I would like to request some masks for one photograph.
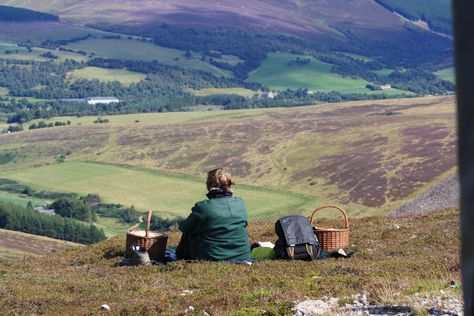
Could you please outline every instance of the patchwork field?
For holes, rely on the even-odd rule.
[[[110,39],[98,38],[96,39],[89,39],[69,44],[65,47],[75,50],[81,50],[90,53],[94,53],[96,57],[101,57],[121,59],[150,61],[157,60],[162,63],[170,65],[175,65],[209,72],[217,76],[230,76],[230,73],[203,61],[200,60],[201,54],[191,53],[191,57],[186,57],[184,51],[163,47],[147,42],[135,39]]]
[[[80,79],[94,80],[95,79],[102,81],[118,81],[125,85],[129,85],[133,83],[136,83],[144,79],[147,76],[143,74],[122,69],[107,69],[96,67],[84,67],[86,68],[79,69],[72,72],[68,73],[68,78],[73,81]]]
[[[331,72],[332,65],[321,61],[315,58],[307,56],[284,53],[271,53],[258,69],[251,74],[248,80],[258,82],[266,85],[275,90],[280,90],[304,88],[315,91],[328,92],[337,90],[342,93],[383,93],[379,91],[371,91],[365,87],[369,83],[362,79],[354,79],[340,76]],[[297,58],[304,59],[310,59],[309,63],[303,65],[289,64]],[[404,91],[395,89],[391,89],[382,92],[389,94],[411,94]]]
[[[85,195],[89,193],[98,193],[106,202],[132,205],[141,210],[154,209],[156,215],[167,216],[186,216],[196,201],[206,199],[205,179],[198,179],[182,176],[174,176],[145,170],[133,169],[109,165],[74,162],[53,165],[4,174],[6,178],[13,179],[38,190],[62,192],[75,192]],[[298,213],[304,211],[304,207],[309,207],[314,204],[313,199],[300,195],[278,191],[273,191],[245,186],[237,186],[235,194],[245,199],[251,218],[260,218],[283,214],[291,211]]]
[[[19,258],[29,256],[49,255],[58,252],[62,252],[68,249],[78,248],[80,245],[75,243],[54,239],[46,237],[34,235],[8,230],[0,229],[0,259],[8,259]]]
[[[97,186],[111,200],[153,208],[175,214],[183,214],[195,200],[203,197],[204,189],[202,179],[206,171],[217,166],[225,166],[231,168],[238,184],[248,184],[254,187],[264,187],[314,197],[313,204],[304,209],[305,213],[320,204],[339,203],[348,207],[351,216],[363,216],[387,213],[406,203],[445,177],[456,171],[455,97],[449,96],[355,102],[286,109],[267,109],[236,111],[217,111],[111,116],[109,124],[93,124],[94,117],[80,117],[70,126],[0,135],[0,156],[9,154],[14,157],[0,165],[0,177],[8,176],[46,189],[69,190],[87,193]],[[159,200],[160,183],[175,183],[175,179],[186,188],[186,194],[193,197],[180,198],[180,203]],[[281,205],[291,210],[286,197],[276,197],[271,190],[264,202],[271,202],[274,211]],[[80,161],[122,164],[158,171],[154,172],[93,164],[85,164]],[[276,217],[277,213],[262,210],[251,215]],[[55,164],[59,155],[66,156],[66,164]],[[167,176],[171,173],[186,175],[183,179]],[[145,199],[144,192],[158,192]],[[258,195],[247,195],[253,209],[252,200]],[[135,183],[137,174],[145,180]],[[125,184],[133,181],[133,187]],[[247,197],[243,190],[240,195]]]

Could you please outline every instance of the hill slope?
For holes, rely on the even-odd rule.
[[[44,169],[37,166],[56,163],[57,158],[63,154],[67,162],[84,161],[123,164],[159,171],[202,178],[206,171],[219,166],[230,167],[238,183],[277,189],[316,197],[318,204],[341,203],[348,206],[352,216],[366,216],[370,214],[382,214],[396,209],[456,170],[456,156],[455,101],[453,97],[428,97],[396,100],[355,102],[286,109],[251,110],[111,116],[109,124],[93,124],[97,117],[59,118],[54,120],[72,120],[72,126],[27,131],[0,136],[0,156],[10,154],[13,158],[0,165],[0,170],[21,181],[29,180],[19,176],[23,173],[32,176]],[[112,179],[105,174],[96,184],[96,188],[104,189]],[[47,187],[49,177],[39,177],[38,186]],[[43,170],[54,170],[52,165]],[[160,210],[160,204],[151,206]]]
[[[72,249],[80,246],[80,244],[70,242],[46,237],[40,236],[19,232],[2,229],[0,229],[0,258],[10,259],[15,258],[19,258],[27,256],[37,256],[50,255],[58,252],[62,252],[68,249]]]
[[[352,30],[356,33],[365,37],[382,39],[383,38],[398,37],[405,32],[402,21],[391,12],[373,1],[367,0],[346,1],[342,0],[333,1],[315,0],[311,1],[247,0],[237,2],[230,0],[215,0],[203,2],[196,0],[182,0],[178,1],[164,0],[115,1],[111,0],[85,0],[67,1],[59,0],[44,2],[20,0],[0,0],[1,4],[13,5],[58,14],[63,20],[83,24],[91,23],[98,24],[125,24],[137,25],[156,24],[166,23],[176,25],[207,27],[220,27],[224,28],[279,32],[303,35],[315,35],[342,39],[343,35],[338,30],[342,28]]]
[[[122,267],[118,265],[124,253],[124,238],[117,238],[95,245],[53,256],[24,261],[0,260],[1,281],[0,286],[0,309],[11,313],[60,315],[69,314],[99,314],[101,304],[109,304],[113,314],[170,315],[183,315],[190,305],[195,309],[190,314],[202,315],[203,311],[215,315],[273,315],[290,314],[295,301],[307,299],[324,299],[328,296],[338,298],[340,307],[355,300],[350,296],[367,290],[368,304],[399,304],[424,316],[428,308],[439,309],[452,298],[460,299],[459,228],[458,220],[459,212],[451,209],[438,212],[422,217],[409,217],[393,219],[375,218],[352,221],[351,248],[357,252],[353,258],[337,260],[332,259],[310,262],[297,261],[291,262],[282,260],[257,262],[252,265],[202,262],[177,262],[162,266]],[[250,222],[249,234],[252,241],[275,240],[273,221]],[[169,246],[176,245],[181,234],[174,232],[170,234]]]

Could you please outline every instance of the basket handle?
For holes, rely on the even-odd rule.
[[[347,213],[343,208],[335,205],[326,205],[328,206],[324,206],[314,209],[311,215],[310,220],[311,225],[314,226],[313,223],[314,218],[315,220],[315,214],[319,211],[326,208],[333,208],[337,209],[343,213],[345,222],[345,228],[348,229],[349,227],[349,221]]]
[[[146,225],[146,238],[149,238],[150,228],[151,221],[152,215],[152,210],[150,209],[148,213]]]

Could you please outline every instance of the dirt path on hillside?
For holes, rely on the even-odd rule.
[[[446,208],[456,208],[460,207],[460,188],[458,175],[457,173],[447,177],[440,182],[436,184],[413,200],[388,214],[388,216],[419,215]]]

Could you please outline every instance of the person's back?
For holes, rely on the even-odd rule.
[[[177,257],[183,259],[195,259],[236,261],[250,259],[250,250],[247,229],[247,211],[243,199],[232,197],[230,174],[222,169],[216,169],[208,173],[208,186],[209,192],[207,195],[209,199],[196,203],[189,217],[178,226],[183,233],[183,235],[177,249]]]

